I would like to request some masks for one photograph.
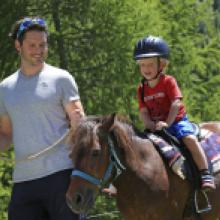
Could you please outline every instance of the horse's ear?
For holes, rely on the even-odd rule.
[[[107,132],[111,131],[114,125],[114,124],[116,117],[116,113],[114,113],[110,115],[103,118],[102,122],[102,126],[101,126],[103,129],[104,130]]]

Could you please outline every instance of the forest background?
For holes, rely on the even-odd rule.
[[[136,95],[136,89],[141,79],[137,65],[133,59],[133,48],[137,40],[148,35],[155,35],[163,37],[168,43],[171,51],[170,62],[167,72],[175,76],[182,90],[189,117],[193,121],[220,120],[220,61],[220,0],[1,0],[0,9],[0,74],[1,80],[15,71],[20,63],[13,44],[8,37],[12,24],[21,17],[38,15],[45,18],[48,24],[50,33],[49,40],[49,55],[47,62],[51,64],[68,70],[75,78],[78,84],[82,102],[87,115],[101,115],[116,112],[123,114],[129,117],[138,128],[143,128],[138,116],[138,111]],[[11,178],[13,163],[13,150],[6,153],[1,153],[2,157],[9,159],[9,161],[0,159],[0,220],[7,220],[7,209],[12,185]],[[114,200],[101,196],[97,201],[96,205],[89,215],[88,219],[104,220],[121,219],[117,211]]]

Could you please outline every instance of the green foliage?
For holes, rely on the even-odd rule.
[[[148,35],[160,35],[168,41],[171,51],[170,62],[167,72],[176,77],[184,95],[184,99],[190,119],[198,122],[202,120],[220,120],[220,101],[219,97],[220,65],[219,61],[220,53],[220,14],[220,0],[201,1],[197,0],[174,0],[170,1],[162,0],[50,0],[6,0],[2,0],[0,8],[0,43],[0,56],[1,80],[16,70],[18,63],[17,55],[13,47],[13,42],[7,40],[7,36],[14,21],[24,16],[37,15],[44,17],[47,21],[50,31],[49,42],[50,46],[48,63],[67,69],[72,73],[78,83],[82,101],[87,114],[105,114],[115,112],[120,112],[130,117],[136,126],[141,128],[142,124],[138,117],[138,109],[136,97],[136,89],[140,79],[138,68],[132,57],[134,44],[139,38]],[[0,219],[5,220],[11,187],[11,176],[12,164],[0,161]],[[117,210],[114,201],[104,197],[100,197],[90,215]],[[120,219],[116,213],[99,219]],[[6,156],[12,158],[12,151]]]
[[[95,207],[91,211],[88,215],[88,219],[95,220],[120,220],[121,218],[118,210],[116,206],[116,202],[114,198],[105,196],[99,196],[96,201]]]
[[[12,185],[12,168],[13,154],[12,150],[8,152],[3,154],[3,153],[1,154],[0,159],[0,204],[1,202],[0,211],[0,219],[3,220],[7,220],[7,214],[8,206],[10,198],[11,189]]]

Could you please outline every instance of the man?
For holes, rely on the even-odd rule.
[[[14,182],[9,209],[9,220],[39,220],[43,219],[52,220],[78,220],[80,217],[72,212],[66,205],[65,196],[69,182],[71,172],[73,167],[72,162],[68,156],[68,148],[63,141],[56,145],[50,150],[43,152],[47,149],[68,132],[70,125],[71,114],[84,114],[76,83],[72,76],[66,71],[49,65],[44,62],[46,58],[48,50],[48,35],[47,26],[44,20],[35,16],[34,18],[25,18],[16,22],[12,29],[10,36],[14,41],[16,50],[20,56],[20,68],[14,73],[5,79],[0,84],[0,150],[7,150],[13,143],[15,155],[15,165],[13,173],[13,182]]]

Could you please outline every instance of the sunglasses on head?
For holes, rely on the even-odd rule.
[[[20,24],[17,34],[17,39],[19,39],[19,38],[23,32],[29,28],[29,27],[34,25],[38,25],[45,28],[47,27],[46,24],[46,23],[43,19],[39,18],[33,18],[35,19],[28,18],[26,19]]]

